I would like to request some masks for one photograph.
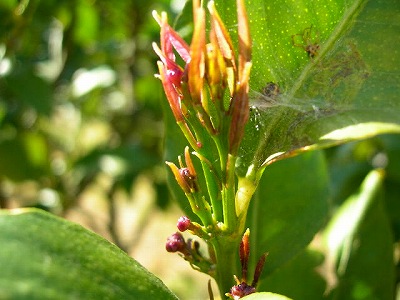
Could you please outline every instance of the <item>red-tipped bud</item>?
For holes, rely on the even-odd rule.
[[[249,240],[250,231],[247,229],[243,236],[242,240],[240,245],[239,252],[242,268],[242,278],[241,282],[235,275],[234,278],[237,284],[232,287],[229,293],[226,293],[226,296],[236,300],[246,296],[255,292],[257,284],[259,279],[266,259],[267,253],[264,253],[259,260],[256,266],[256,270],[255,270],[252,284],[250,286],[247,282],[247,274],[248,262],[250,253]]]
[[[188,217],[184,216],[183,216],[178,219],[177,226],[178,230],[182,232],[186,231],[190,227],[191,223],[190,219]]]
[[[168,238],[165,246],[167,251],[170,252],[185,252],[186,247],[186,243],[181,233],[177,232],[168,237]]]
[[[242,269],[242,281],[246,281],[247,279],[248,264],[250,252],[250,246],[249,239],[250,231],[251,230],[247,229],[243,236],[242,240],[240,244],[239,253]]]
[[[254,274],[252,285],[252,286],[256,288],[259,278],[261,275],[265,262],[266,258],[268,254],[269,253],[264,253],[260,258],[257,263],[256,268]]]

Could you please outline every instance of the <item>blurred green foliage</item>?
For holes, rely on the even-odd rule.
[[[163,10],[174,16],[170,1],[105,1],[77,0],[69,1],[7,0],[0,3],[0,208],[32,206],[39,207],[62,215],[77,204],[79,197],[100,176],[105,176],[110,183],[109,193],[110,205],[115,191],[122,188],[131,193],[133,182],[139,174],[147,176],[157,191],[157,202],[162,208],[168,204],[168,197],[161,159],[162,113],[159,103],[162,87],[154,77],[156,70],[156,58],[151,50],[151,42],[159,39],[159,27],[151,16],[152,9]]]

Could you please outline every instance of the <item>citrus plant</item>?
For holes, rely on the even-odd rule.
[[[164,111],[165,135],[165,159],[170,172],[170,190],[184,212],[177,222],[177,231],[167,238],[166,251],[179,253],[195,270],[208,274],[217,284],[219,291],[209,290],[210,298],[258,299],[391,299],[395,296],[396,266],[393,249],[399,236],[395,183],[400,182],[398,154],[400,147],[397,135],[400,131],[400,86],[398,18],[400,8],[395,0],[371,1],[366,0],[317,2],[313,1],[204,1],[195,0],[188,2],[173,28],[165,12],[154,12],[153,16],[160,27],[160,43],[154,43],[153,48],[159,59],[157,77],[161,82],[166,98],[161,100]],[[5,268],[0,277],[0,296],[6,298],[50,298],[174,299],[178,298],[162,282],[115,246],[75,224],[41,211],[30,210],[4,211],[0,215],[1,241],[0,262]],[[193,236],[187,239],[181,232],[188,232]]]

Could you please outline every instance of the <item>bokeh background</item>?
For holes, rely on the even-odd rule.
[[[152,10],[167,11],[172,21],[182,9],[185,1],[156,0],[121,0],[115,1],[97,0],[1,0],[0,5],[0,208],[38,207],[79,223],[112,241],[158,276],[181,297],[188,300],[192,294],[206,299],[207,277],[191,270],[190,266],[177,255],[167,253],[164,248],[165,238],[176,230],[175,224],[180,212],[170,199],[166,183],[166,171],[162,157],[163,122],[160,101],[163,96],[160,83],[155,77],[157,60],[150,43],[159,41],[159,27],[151,15]]]

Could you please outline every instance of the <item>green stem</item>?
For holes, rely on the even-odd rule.
[[[215,135],[211,137],[213,138],[213,139],[217,149],[220,161],[220,163],[221,171],[222,171],[226,169],[227,159],[228,154],[226,149],[221,142],[220,137],[219,135]]]
[[[215,254],[216,262],[216,270],[215,279],[217,283],[221,297],[221,299],[225,299],[225,293],[228,293],[232,287],[235,283],[234,280],[233,275],[240,275],[238,271],[238,256],[240,240],[240,236],[235,237],[233,236],[220,236],[211,242],[213,246]]]
[[[222,189],[221,194],[222,194],[223,210],[225,230],[229,232],[237,232],[237,218],[235,200],[235,194],[236,190],[235,185],[235,167],[236,157],[232,156],[233,155],[228,154],[228,159],[227,161],[225,174],[222,185]],[[241,234],[241,232],[238,233]]]
[[[220,196],[221,184],[219,178],[214,169],[210,161],[208,161],[205,157],[195,151],[194,153],[199,159],[202,165],[203,172],[206,183],[207,188],[212,210],[214,220],[218,222],[222,220],[222,204]]]
[[[249,204],[254,193],[255,193],[257,185],[252,184],[254,183],[245,177],[243,178],[239,178],[238,189],[235,200],[236,204],[236,213],[237,217],[238,229],[242,232],[244,231]]]
[[[192,210],[200,219],[205,226],[208,226],[213,224],[213,220],[212,218],[210,205],[204,199],[202,195],[200,194],[186,194],[186,196],[189,201]]]

